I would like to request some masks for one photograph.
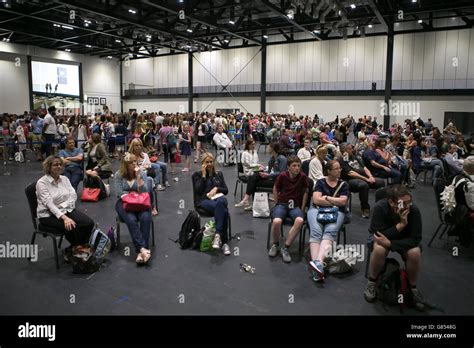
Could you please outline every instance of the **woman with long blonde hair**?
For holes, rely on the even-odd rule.
[[[213,214],[216,222],[216,233],[212,245],[213,250],[222,248],[224,255],[230,255],[230,248],[228,244],[229,238],[228,232],[229,228],[228,223],[229,217],[228,204],[227,199],[223,196],[227,195],[228,191],[222,172],[216,172],[214,156],[209,153],[205,153],[202,157],[201,171],[195,171],[192,177],[195,201],[195,206],[199,207]]]
[[[147,181],[146,172],[142,170],[138,164],[138,160],[136,156],[130,153],[126,153],[121,162],[120,167],[115,176],[115,181],[116,191],[118,199],[115,206],[116,212],[127,225],[137,254],[136,264],[146,264],[151,257],[151,252],[148,247],[149,243],[149,237],[152,217],[150,210],[136,212],[132,211],[126,211],[123,207],[122,198],[130,192],[149,192],[149,188],[147,188]]]

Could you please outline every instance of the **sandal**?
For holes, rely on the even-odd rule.
[[[144,264],[144,259],[142,253],[140,253],[137,255],[136,262],[138,264]]]
[[[143,258],[143,262],[144,264],[148,264],[149,259],[150,261],[151,255],[151,251],[147,249],[144,249],[146,250],[142,252]]]

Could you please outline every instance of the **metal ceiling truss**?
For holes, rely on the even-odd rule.
[[[388,26],[398,22],[413,22],[418,24],[411,30],[395,30],[394,34],[471,28],[474,24],[474,0],[419,0],[415,3],[410,0],[139,0],[68,0],[24,1],[11,0],[0,3],[0,36],[8,35],[12,43],[18,43],[103,57],[110,56],[122,59],[129,56],[131,60],[165,55],[277,44],[382,35],[387,35]],[[437,19],[459,17],[461,25],[441,27]],[[75,11],[75,19],[70,19],[70,10]],[[398,18],[399,10],[403,11],[403,18]],[[372,26],[371,30],[365,30],[368,25]]]

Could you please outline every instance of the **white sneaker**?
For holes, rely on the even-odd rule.
[[[158,191],[162,191],[166,189],[160,184],[158,184],[157,186],[156,184],[156,188]]]
[[[168,181],[165,183],[166,188],[167,187],[171,187],[171,186]]]
[[[212,248],[215,249],[220,249],[221,247],[222,242],[221,241],[220,236],[217,234],[216,233],[212,244]]]
[[[230,248],[228,244],[226,243],[227,244],[223,244],[222,250],[224,255],[228,255],[227,256],[231,254]]]

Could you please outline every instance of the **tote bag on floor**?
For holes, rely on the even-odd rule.
[[[257,192],[254,194],[253,209],[253,217],[269,217],[270,215],[270,210],[268,200],[268,193],[264,192]]]

